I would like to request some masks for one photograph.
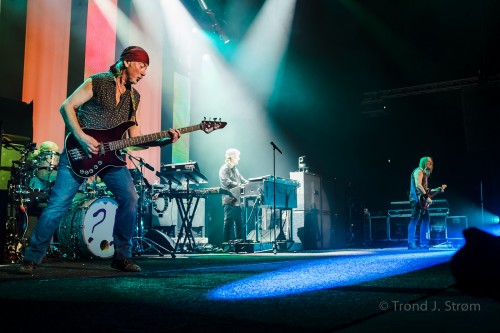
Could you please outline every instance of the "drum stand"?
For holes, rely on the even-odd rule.
[[[139,255],[146,254],[151,251],[163,257],[164,253],[169,253],[173,259],[176,257],[174,251],[172,251],[145,236],[144,220],[144,216],[148,214],[146,209],[149,204],[145,204],[146,198],[146,190],[144,185],[146,185],[146,180],[143,176],[143,167],[145,164],[144,159],[135,157],[128,153],[126,153],[134,166],[139,176],[138,179],[139,185],[136,187],[139,198],[138,208],[137,212],[136,235],[134,238],[134,254]],[[138,167],[134,161],[139,162],[139,167]]]
[[[9,185],[9,200],[10,202],[8,214],[8,219],[6,223],[6,250],[9,263],[22,262],[24,257],[23,253],[27,246],[29,239],[26,238],[26,233],[28,229],[28,209],[27,202],[29,202],[27,195],[29,192],[29,172],[27,162],[28,153],[33,151],[33,144],[27,144],[22,151],[15,146],[10,144],[10,147],[21,152],[21,159],[13,163],[11,175],[17,175],[17,177],[10,176]],[[15,170],[14,164],[17,164],[17,172]]]

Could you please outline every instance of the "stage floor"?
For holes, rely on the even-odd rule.
[[[0,265],[0,300],[4,306],[0,316],[2,323],[20,332],[35,329],[40,331],[131,332],[176,332],[209,331],[262,332],[295,332],[299,331],[322,332],[496,332],[500,326],[500,303],[490,298],[478,298],[467,295],[454,288],[454,279],[449,268],[449,262],[456,251],[411,251],[401,247],[370,249],[365,248],[324,251],[241,253],[210,253],[176,254],[176,258],[166,255],[143,255],[135,258],[142,269],[142,273],[125,273],[110,268],[111,259],[75,260],[49,258],[35,271],[33,276],[16,274],[17,264]]]

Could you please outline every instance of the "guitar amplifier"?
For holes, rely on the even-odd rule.
[[[388,215],[391,217],[410,217],[411,215],[412,210],[411,206],[410,201],[395,201],[390,203],[390,207],[388,211]]]
[[[450,216],[446,217],[446,225],[447,239],[451,240],[456,239],[464,239],[463,233],[463,229],[464,230],[468,228],[468,224],[467,217],[465,216]]]
[[[391,217],[410,217],[412,212],[411,205],[410,201],[398,201],[390,203],[390,207],[387,214]],[[430,216],[445,216],[449,214],[449,208],[448,203],[446,199],[437,199],[433,201],[432,205],[429,206],[428,210]]]

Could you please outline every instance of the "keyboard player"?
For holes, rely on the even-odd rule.
[[[240,158],[240,150],[233,148],[229,148],[225,154],[225,162],[221,167],[219,171],[219,177],[221,188],[230,191],[233,195],[222,195],[222,203],[224,211],[223,241],[226,243],[230,241],[230,237],[231,229],[234,228],[234,240],[246,240],[246,229],[242,217],[242,210],[240,204],[240,194],[241,186],[249,182],[240,173],[236,166],[239,162]]]

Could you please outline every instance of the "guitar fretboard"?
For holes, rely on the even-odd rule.
[[[113,151],[121,149],[132,146],[135,146],[155,141],[160,139],[169,138],[168,130],[160,132],[135,137],[112,141],[108,142],[108,144],[105,148],[106,151]],[[201,125],[200,124],[194,125],[178,129],[182,134],[192,132],[201,129]]]

